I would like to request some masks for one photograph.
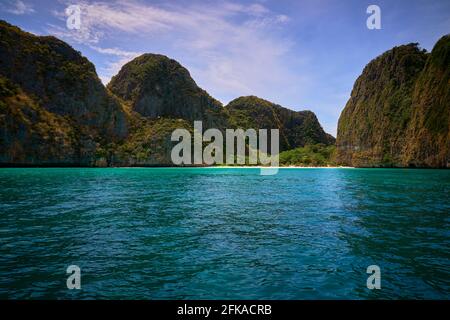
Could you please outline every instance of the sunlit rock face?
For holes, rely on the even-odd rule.
[[[357,166],[446,167],[449,161],[450,91],[449,75],[450,69],[450,36],[444,36],[437,43],[431,53],[420,50],[416,43],[393,48],[370,62],[355,83],[350,97],[339,119],[337,141],[337,161],[342,164]]]
[[[143,54],[123,66],[117,75],[113,77],[107,87],[116,95],[131,104],[133,110],[145,117],[151,119],[156,119],[161,117],[187,120],[192,121],[199,120],[203,121],[205,127],[212,127],[221,128],[226,126],[226,117],[221,103],[213,98],[205,91],[199,87],[191,77],[189,71],[174,60],[160,54]]]
[[[46,164],[89,165],[94,162],[96,149],[104,140],[119,141],[128,135],[127,117],[121,105],[113,95],[109,94],[98,78],[93,65],[78,52],[65,43],[53,37],[39,37],[23,31],[1,20],[0,25],[0,70],[1,90],[0,143],[1,147],[0,162],[20,164]]]

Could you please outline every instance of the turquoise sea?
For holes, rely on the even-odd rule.
[[[256,299],[396,299],[413,298],[450,299],[450,170],[363,169],[283,169],[275,176],[261,176],[258,169],[228,168],[16,168],[0,170],[0,299]],[[69,290],[66,286],[66,267],[77,264],[81,269],[81,290]],[[381,270],[381,290],[369,290],[366,286],[368,265],[378,265]]]

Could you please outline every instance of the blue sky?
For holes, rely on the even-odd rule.
[[[124,63],[145,52],[160,53],[175,59],[188,68],[197,84],[225,104],[237,97],[244,95],[255,95],[295,110],[313,110],[326,131],[336,136],[337,120],[350,94],[354,82],[368,61],[394,46],[418,41],[423,48],[431,50],[434,44],[441,36],[450,32],[450,0],[375,1],[353,0],[283,0],[221,1],[204,0],[156,1],[149,0],[93,1],[1,0],[0,5],[0,18],[18,26],[27,31],[42,35],[52,34],[66,41],[93,62],[101,79],[106,84]],[[66,25],[67,17],[64,10],[70,5],[79,5],[81,9],[81,24],[79,30],[69,30]],[[381,8],[381,30],[369,30],[366,25],[367,15],[366,10],[373,3]]]

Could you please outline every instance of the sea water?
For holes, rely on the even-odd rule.
[[[237,168],[15,168],[0,170],[0,298],[15,299],[263,299],[351,299],[450,298],[450,170],[388,169],[282,169],[275,176],[260,176],[259,169]],[[66,268],[71,265],[77,265],[81,271],[81,290],[68,290]],[[367,289],[367,267],[372,265],[380,266],[381,289]]]

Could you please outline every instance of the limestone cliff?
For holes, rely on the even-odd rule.
[[[337,160],[340,164],[357,166],[445,167],[449,161],[449,115],[450,101],[449,97],[450,87],[449,79],[450,63],[450,36],[445,36],[436,45],[431,54],[419,49],[417,43],[395,47],[370,62],[356,81],[349,99],[339,119],[337,141]]]
[[[119,141],[127,136],[128,132],[126,115],[117,99],[106,90],[100,81],[92,64],[78,52],[65,43],[53,37],[38,37],[0,20],[0,76],[2,96],[0,102],[0,162],[5,165],[32,165],[39,164],[94,165],[97,148],[106,141]]]
[[[167,118],[178,119],[184,119],[189,121],[202,120],[205,127],[213,127],[220,128],[226,126],[226,119],[221,103],[213,98],[205,91],[198,87],[190,75],[189,71],[174,60],[160,54],[143,54],[124,65],[117,75],[113,77],[107,87],[117,96],[130,103],[132,110],[149,119]]]
[[[204,128],[280,128],[281,150],[319,143],[331,144],[335,139],[325,133],[313,113],[309,111],[296,112],[255,97],[238,98],[225,107],[197,85],[190,75],[188,70],[175,61],[165,56],[156,54],[145,54],[127,63],[105,88],[98,78],[93,64],[66,43],[54,37],[35,36],[0,20],[0,165],[117,166],[140,166],[171,165],[170,153],[174,142],[170,141],[172,131],[178,128],[185,128],[191,131],[195,120],[202,120]]]
[[[327,145],[334,144],[335,140],[332,136],[325,133],[316,117],[314,113],[310,111],[294,111],[260,98],[253,96],[247,96],[238,98],[230,102],[226,107],[229,117],[231,127],[235,128],[274,129],[279,129],[280,143],[280,151],[282,151],[304,146],[310,144],[315,144],[322,143]]]

